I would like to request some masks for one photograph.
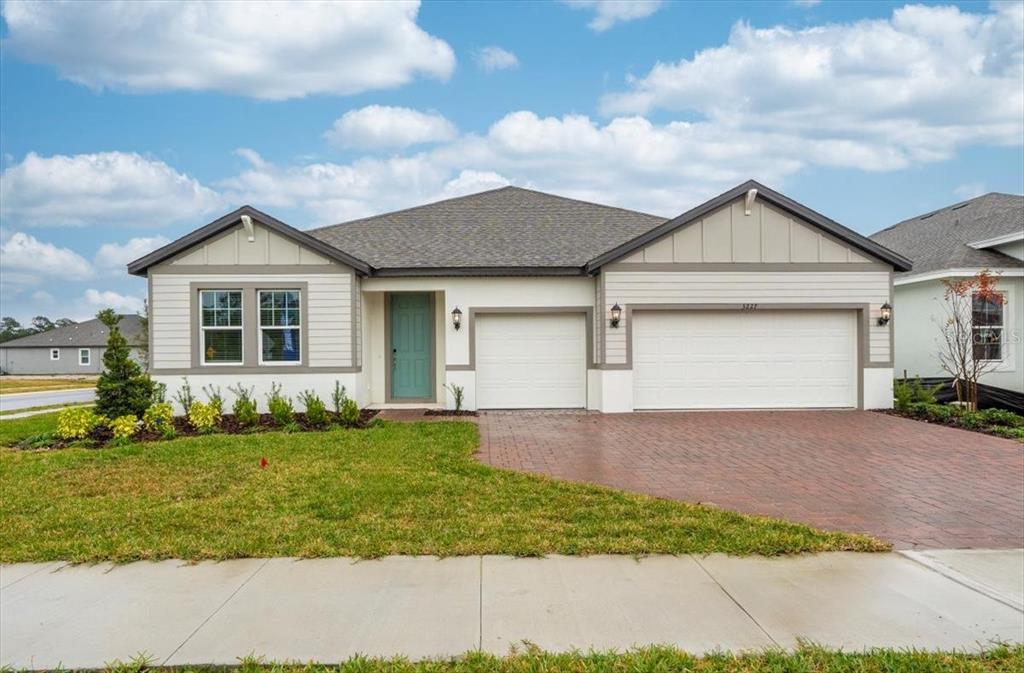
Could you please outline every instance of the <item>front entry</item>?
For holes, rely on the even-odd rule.
[[[389,401],[434,401],[433,378],[433,317],[431,295],[424,293],[394,293],[389,296],[389,333],[391,360],[388,395]]]

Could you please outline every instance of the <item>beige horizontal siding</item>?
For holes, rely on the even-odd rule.
[[[605,317],[609,316],[611,306],[617,303],[624,309],[619,329],[605,329],[604,363],[623,364],[627,359],[626,336],[627,307],[634,304],[775,303],[865,303],[870,305],[869,350],[870,361],[884,363],[890,360],[889,326],[879,327],[877,321],[881,305],[890,300],[889,272],[672,272],[614,271],[603,274],[604,287],[601,296]]]

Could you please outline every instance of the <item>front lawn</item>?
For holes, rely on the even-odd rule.
[[[79,562],[179,558],[188,560],[287,556],[314,557],[338,556],[510,554],[514,555],[619,553],[624,554],[683,553],[779,554],[831,550],[877,551],[888,546],[867,536],[817,531],[807,526],[492,468],[472,458],[479,439],[475,424],[454,421],[410,424],[379,423],[368,429],[289,434],[215,435],[100,449],[74,448],[50,451],[0,450],[0,562],[63,560]]]
[[[0,447],[13,446],[27,437],[54,432],[57,427],[58,412],[53,412],[12,419],[0,417]]]

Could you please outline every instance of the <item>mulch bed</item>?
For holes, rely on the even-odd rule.
[[[988,427],[981,426],[975,427],[969,427],[962,425],[955,419],[945,422],[894,409],[874,409],[875,412],[907,419],[929,424],[955,428],[976,433],[999,437],[1007,439],[1006,436],[993,431]]]
[[[424,416],[460,416],[475,417],[479,415],[476,411],[464,410],[454,411],[456,410],[440,409],[429,409],[424,412]]]

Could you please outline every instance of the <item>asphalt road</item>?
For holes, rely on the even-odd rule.
[[[78,404],[93,401],[95,397],[95,389],[76,389],[60,391],[47,391],[28,393],[0,395],[0,411],[9,411],[34,407],[61,404]]]

